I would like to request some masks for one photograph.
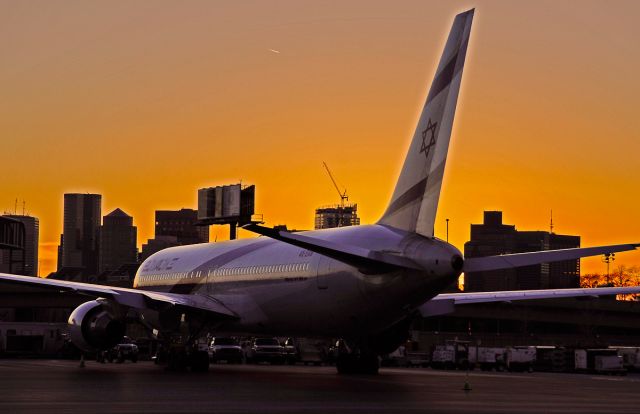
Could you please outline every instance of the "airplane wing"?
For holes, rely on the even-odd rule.
[[[282,231],[254,224],[244,225],[243,228],[261,235],[309,250],[357,267],[365,271],[379,273],[386,272],[395,268],[407,268],[423,270],[418,264],[408,258],[396,255],[386,252],[377,251],[355,246],[341,244],[299,234]]]
[[[608,296],[624,294],[640,294],[640,286],[635,286],[631,287],[614,287],[592,288],[558,289],[507,291],[461,293],[451,293],[438,295],[418,308],[423,317],[440,315],[453,312],[456,305],[461,305],[477,303],[500,302],[508,302],[522,300],[547,299],[575,297],[591,297]]]
[[[6,274],[0,274],[0,283],[18,284],[43,288],[48,288],[59,293],[72,292],[95,298],[100,297],[110,299],[121,305],[137,309],[160,309],[173,306],[181,307],[190,310],[203,311],[222,318],[238,318],[236,314],[221,303],[212,298],[199,295],[190,295],[148,291],[90,284],[86,283],[74,282]]]
[[[543,263],[577,259],[583,257],[600,255],[632,250],[638,249],[640,244],[622,244],[618,245],[603,246],[584,248],[575,248],[543,251],[511,254],[471,258],[465,258],[463,269],[464,273],[495,270],[533,265]]]

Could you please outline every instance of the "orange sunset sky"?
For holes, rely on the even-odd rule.
[[[0,3],[0,136],[2,163],[0,210],[13,210],[15,199],[26,200],[27,211],[41,220],[41,275],[55,270],[56,248],[62,228],[63,192],[97,192],[103,195],[103,216],[118,206],[134,217],[140,245],[153,235],[154,210],[195,207],[197,188],[242,181],[257,184],[257,213],[263,213],[268,226],[285,223],[291,228],[312,228],[315,207],[340,201],[321,164],[325,160],[358,207],[364,224],[373,222],[384,212],[454,15],[469,8],[476,10],[436,226],[436,235],[445,238],[445,217],[450,219],[450,241],[461,249],[469,237],[469,224],[481,222],[483,210],[503,209],[505,221],[522,230],[548,230],[551,208],[557,233],[581,234],[583,246],[640,241],[639,192],[640,117],[638,113],[640,58],[640,1],[419,1],[242,1],[139,1],[127,2],[45,1]],[[640,252],[618,254],[617,264],[640,265]],[[583,271],[606,271],[599,258],[583,260]],[[212,228],[212,238],[225,239],[228,228]]]

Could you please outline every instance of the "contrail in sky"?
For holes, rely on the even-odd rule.
[[[277,50],[271,49],[267,49],[270,51],[277,54],[280,54],[281,52]]]

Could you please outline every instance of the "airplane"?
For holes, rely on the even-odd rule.
[[[511,254],[465,259],[456,247],[434,236],[434,225],[452,128],[474,13],[473,9],[456,15],[392,197],[382,217],[374,224],[295,233],[268,228],[258,223],[247,224],[244,228],[261,236],[256,238],[174,247],[157,252],[142,263],[135,277],[132,289],[4,274],[0,274],[0,282],[47,287],[59,294],[71,292],[86,295],[89,299],[71,313],[68,323],[71,341],[84,351],[110,349],[122,338],[131,315],[153,331],[164,344],[169,367],[206,371],[209,365],[208,354],[196,347],[197,339],[206,332],[228,335],[263,335],[341,338],[336,365],[340,374],[377,374],[379,355],[393,351],[407,338],[411,321],[418,316],[428,317],[452,312],[456,307],[471,303],[640,293],[640,287],[560,289],[464,293],[441,293],[463,273],[503,269],[634,250],[640,243]]]

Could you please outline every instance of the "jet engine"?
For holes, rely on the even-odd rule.
[[[79,348],[86,351],[109,349],[118,344],[125,334],[125,323],[123,319],[115,317],[105,304],[95,300],[83,304],[77,307],[71,314],[68,321],[70,337],[71,341]]]

